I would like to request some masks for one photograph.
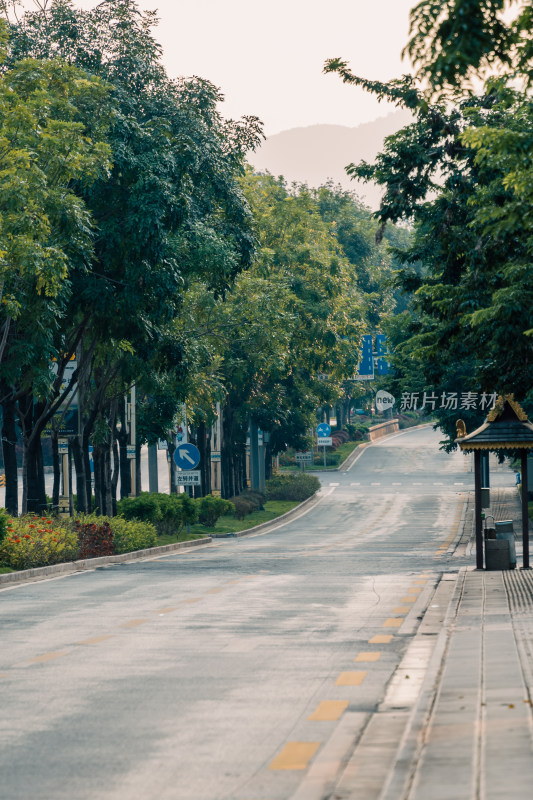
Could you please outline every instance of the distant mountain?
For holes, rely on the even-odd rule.
[[[379,207],[380,189],[374,184],[366,184],[349,179],[344,169],[350,163],[356,163],[363,159],[372,163],[382,147],[385,137],[397,131],[412,121],[412,115],[406,111],[396,111],[376,120],[352,128],[344,126],[321,124],[291,129],[269,137],[255,153],[249,154],[248,159],[257,171],[268,171],[276,176],[283,175],[289,183],[293,181],[304,182],[316,187],[331,179],[345,188],[355,191],[363,201],[373,209]]]

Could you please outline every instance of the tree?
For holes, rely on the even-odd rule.
[[[73,337],[73,326],[61,326],[54,341],[57,353],[79,353],[78,375],[86,375],[81,432],[76,461],[80,505],[83,501],[82,485],[87,484],[88,443],[96,423],[110,426],[117,396],[159,363],[161,339],[181,311],[185,286],[194,274],[199,274],[216,293],[225,293],[237,273],[250,263],[254,245],[250,227],[250,215],[236,179],[243,168],[245,151],[258,142],[259,124],[253,117],[239,122],[225,122],[215,108],[221,97],[215,86],[199,78],[172,82],[167,77],[160,62],[160,49],[150,33],[156,18],[129,0],[107,0],[91,11],[78,11],[69,0],[56,0],[12,23],[8,63],[16,65],[21,57],[38,56],[53,63],[59,57],[103,78],[110,87],[111,114],[108,139],[114,164],[110,174],[88,186],[80,182],[75,185],[91,213],[96,234],[90,270],[75,270],[70,277],[72,292],[64,316],[67,321],[81,320],[81,335]],[[114,435],[101,439],[102,456],[109,466]],[[46,415],[58,392],[46,397]],[[98,392],[87,389],[96,380]],[[135,370],[141,363],[145,366],[140,375]],[[44,486],[41,481],[40,497],[44,499]],[[113,481],[107,468],[106,482]]]
[[[468,78],[481,73],[521,75],[529,85],[533,77],[532,61],[533,53],[533,40],[531,35],[533,19],[533,5],[530,0],[514,3],[507,0],[423,0],[411,11],[410,28],[410,39],[406,49],[414,63],[419,67],[419,77],[428,79],[433,88],[441,90],[447,87],[458,87]],[[503,13],[514,6],[518,8],[512,17]]]
[[[57,354],[54,339],[72,293],[72,272],[86,270],[93,251],[93,225],[90,213],[74,184],[87,187],[109,171],[110,148],[105,141],[108,123],[108,89],[101,81],[59,61],[43,62],[25,58],[0,78],[0,279],[2,306],[0,317],[0,383],[6,430],[3,439],[6,474],[6,496],[10,511],[17,514],[17,474],[14,450],[14,415],[18,418],[23,437],[23,508],[29,491],[34,494],[33,474],[26,472],[41,431],[35,429],[49,420],[43,408],[33,402],[34,395],[43,397],[54,383],[56,408],[61,398],[60,386],[65,359],[54,378],[50,372],[50,359]],[[0,30],[5,42],[5,26],[2,22]]]
[[[378,215],[381,225],[402,220],[415,222],[413,244],[404,256],[405,266],[400,279],[405,289],[415,290],[411,310],[403,324],[395,326],[397,353],[397,391],[403,377],[423,376],[424,388],[439,387],[439,391],[505,392],[514,391],[523,399],[531,388],[530,287],[527,279],[531,261],[530,217],[524,201],[530,192],[525,180],[523,146],[530,142],[530,100],[501,81],[491,81],[484,96],[468,95],[451,108],[435,103],[431,105],[410,79],[388,85],[364,81],[368,89],[414,109],[416,122],[386,140],[385,148],[374,164],[350,165],[351,174],[380,182],[386,189]],[[471,423],[480,422],[484,414],[438,407],[439,423],[449,438],[446,447],[453,447],[455,417],[463,414]],[[347,82],[358,83],[345,64],[337,60],[326,65],[329,70],[338,71]],[[426,272],[415,272],[412,264],[422,261]]]

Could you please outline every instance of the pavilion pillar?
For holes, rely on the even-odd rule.
[[[523,553],[523,568],[528,570],[530,566],[529,559],[529,527],[528,504],[528,472],[527,450],[524,448],[521,452],[521,486],[522,490],[521,494],[522,510],[522,531]]]
[[[476,548],[476,569],[483,569],[484,564],[483,549],[482,514],[481,483],[481,451],[477,448],[474,452],[474,470],[475,492],[475,526]]]

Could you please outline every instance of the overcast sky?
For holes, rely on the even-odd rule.
[[[356,74],[373,79],[387,80],[409,71],[409,65],[401,60],[401,51],[408,39],[408,13],[417,0],[265,0],[139,0],[139,7],[159,10],[161,22],[154,34],[164,48],[164,62],[170,77],[197,75],[207,78],[222,89],[226,99],[221,109],[224,116],[236,118],[246,114],[256,115],[264,122],[266,135],[270,135],[289,128],[324,123],[354,126],[388,113],[393,108],[377,102],[361,90],[343,85],[336,75],[322,75],[322,67],[327,58],[339,56],[347,60]],[[76,0],[75,5],[81,8],[91,8],[98,4],[96,0]]]

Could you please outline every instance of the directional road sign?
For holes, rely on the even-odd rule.
[[[329,424],[325,423],[320,423],[317,427],[317,436],[319,439],[323,437],[329,437],[331,433],[331,428]]]
[[[188,470],[181,472],[177,473],[176,477],[176,481],[178,486],[182,485],[197,486],[201,485],[201,470]]]
[[[174,461],[179,468],[185,470],[192,470],[200,463],[200,453],[198,449],[195,445],[188,443],[180,443],[177,447],[174,453]]]

